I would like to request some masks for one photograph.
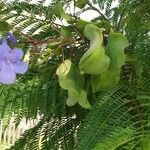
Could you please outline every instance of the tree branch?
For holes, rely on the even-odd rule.
[[[100,12],[100,10],[95,7],[90,3],[88,2],[87,4],[94,10],[98,12],[103,18],[105,20],[109,22],[109,21],[105,16],[105,15]]]

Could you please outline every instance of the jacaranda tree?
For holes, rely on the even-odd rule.
[[[13,112],[16,122],[17,125],[24,116],[27,119],[35,118],[40,115],[41,119],[36,126],[28,130],[11,146],[10,150],[56,150],[60,149],[65,150],[150,150],[150,48],[150,0],[119,0],[117,5],[113,7],[115,0],[52,0],[46,6],[44,0],[40,0],[33,4],[30,0],[6,2],[5,0],[0,2],[0,33],[1,37],[0,52],[0,115],[5,121],[6,127]],[[81,20],[80,14],[93,9],[99,16],[90,21]]]

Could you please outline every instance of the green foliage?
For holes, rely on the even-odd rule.
[[[86,0],[77,0],[76,5],[77,7],[81,8],[81,9],[85,7],[86,3]]]
[[[119,4],[112,9],[113,0],[94,0],[86,1],[86,6],[82,9],[80,13],[90,10],[96,11],[100,15],[89,22],[82,20],[77,13],[66,13],[66,9],[69,9],[70,4],[74,4],[76,10],[75,0],[63,1],[54,0],[47,6],[43,6],[44,0],[34,4],[29,1],[19,2],[16,1],[9,3],[0,2],[0,12],[1,22],[6,22],[19,41],[16,47],[21,47],[26,54],[24,59],[28,62],[30,67],[28,72],[23,76],[18,76],[15,84],[10,86],[0,85],[0,114],[4,121],[4,125],[6,128],[13,111],[16,115],[16,122],[18,125],[22,117],[30,118],[36,118],[38,114],[42,118],[36,126],[26,131],[16,142],[10,149],[15,150],[31,150],[35,149],[46,150],[56,149],[69,150],[75,149],[80,150],[116,150],[127,150],[131,149],[140,150],[150,150],[150,132],[149,128],[150,120],[150,78],[150,55],[149,50],[150,46],[149,25],[150,9],[149,4],[149,0],[135,0],[131,1],[125,0],[119,0]],[[77,86],[76,90],[79,90],[82,82],[79,78],[79,74],[78,66],[85,72],[83,68],[87,67],[86,70],[92,69],[96,70],[100,64],[95,61],[100,59],[99,54],[103,57],[109,57],[110,62],[113,66],[104,77],[104,84],[112,83],[112,89],[99,92],[93,94],[91,83],[91,75],[84,73],[84,86],[80,96],[79,100],[89,100],[91,106],[91,110],[85,110],[81,101],[77,101],[80,105],[69,107],[66,104],[68,92],[60,87],[59,79],[56,73],[57,67],[69,58],[74,65],[73,72],[77,72],[77,79],[73,79],[74,85]],[[114,45],[110,43],[108,35],[112,31],[121,33],[126,36],[129,42],[129,47],[125,48],[126,60],[124,57],[124,53],[123,49],[128,45],[126,41],[124,46],[120,42]],[[68,23],[65,27],[64,23],[58,24],[55,19],[61,21],[65,19]],[[109,66],[105,67],[102,64],[102,70],[110,69]],[[1,34],[5,34],[8,30],[3,24],[5,31]],[[59,9],[55,7],[59,4],[63,5]],[[69,97],[74,98],[73,94],[69,92]],[[109,50],[108,45],[114,49],[113,51]],[[120,52],[117,51],[116,46],[119,46]],[[81,60],[85,65],[81,68]],[[113,69],[117,66],[118,70]],[[94,64],[91,68],[92,62]],[[103,31],[99,28],[103,28]],[[60,81],[64,82],[64,79]]]
[[[0,21],[0,32],[2,33],[10,31],[9,30],[9,24],[8,23],[4,21]]]
[[[53,9],[55,9],[53,11],[56,16],[61,17],[61,15],[65,13],[63,9],[63,4],[60,2],[59,2],[55,4]]]
[[[92,111],[88,114],[84,123],[83,124],[84,128],[81,129],[78,134],[79,135],[77,149],[92,149],[96,150],[98,149],[102,149],[106,150],[108,147],[113,150],[116,149],[138,149],[140,146],[142,150],[142,143],[141,143],[143,138],[149,136],[149,116],[149,102],[143,103],[137,95],[143,95],[142,93],[141,86],[147,86],[147,82],[143,81],[142,84],[134,85],[135,89],[129,85],[123,85],[124,89],[117,88],[111,91],[106,92],[100,95],[98,95],[97,100],[94,106]],[[149,97],[149,89],[146,90],[144,89],[145,94]]]

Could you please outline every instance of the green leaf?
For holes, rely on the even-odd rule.
[[[61,17],[63,13],[64,14],[65,13],[63,9],[63,4],[60,2],[59,2],[55,4],[53,8],[54,12],[55,15],[59,17]]]
[[[74,19],[69,15],[64,12],[65,13],[62,13],[61,17],[65,19],[68,23],[70,23],[74,22]]]
[[[0,32],[2,33],[7,32],[11,29],[10,28],[8,23],[4,21],[0,21]]]
[[[62,42],[60,41],[56,42],[53,42],[48,44],[48,46],[56,46],[60,44]]]
[[[61,27],[61,32],[62,36],[68,38],[72,37],[72,33],[71,32],[69,29],[69,27],[63,27],[65,26]]]
[[[92,150],[107,150],[109,146],[109,150],[113,150],[117,149],[120,145],[122,145],[127,142],[134,137],[134,133],[135,131],[131,128],[125,128],[127,129],[121,128],[119,128],[115,130],[110,136],[110,138],[101,140],[99,144],[98,142],[95,147],[94,145],[94,149],[93,147]]]
[[[54,5],[53,10],[54,10],[54,14],[58,17],[62,17],[63,18],[69,22],[72,22],[74,20],[70,15],[66,14],[63,8],[63,4],[60,2],[58,2],[58,3]]]
[[[87,1],[85,0],[77,0],[76,5],[76,6],[80,8],[84,8],[85,6]]]

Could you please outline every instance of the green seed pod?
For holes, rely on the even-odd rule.
[[[92,23],[87,21],[81,19],[77,20],[76,25],[76,26],[80,32],[84,34],[84,29],[87,24],[91,24]]]
[[[68,59],[64,61],[58,68],[56,72],[56,73],[59,77],[59,81],[60,85],[63,89],[75,91],[74,90],[80,91],[81,90],[83,86],[85,81],[84,82],[84,77],[81,75],[80,74],[78,70],[75,66],[76,65],[72,64],[70,60]]]
[[[80,70],[84,72],[85,73],[93,75],[94,74],[100,74],[102,73],[108,68],[110,59],[109,58],[105,53],[105,49],[101,46],[103,41],[103,35],[101,30],[97,27],[92,24],[87,24],[89,25],[86,25],[84,30],[84,34],[90,41],[90,47],[86,53],[84,54],[80,60],[79,65]]]
[[[106,48],[106,54],[110,57],[111,61],[110,63],[112,67],[117,68],[121,68],[125,61],[125,56],[124,49],[129,46],[128,40],[127,40],[125,36],[124,36],[120,33],[111,33],[108,38],[108,42]]]
[[[110,65],[108,69],[100,75],[95,76],[95,75],[91,77],[91,82],[93,90],[93,92],[102,91],[107,90],[114,87],[119,83],[120,77],[121,68],[123,65],[125,61],[125,57],[124,50],[129,44],[127,40],[122,34],[118,33],[111,33],[108,38],[108,43],[106,47],[106,53],[110,58]]]
[[[84,88],[80,93],[78,101],[79,105],[86,109],[90,109],[91,108],[91,104],[90,106],[88,99],[87,101],[87,92]]]
[[[86,90],[82,90],[79,92],[68,91],[68,97],[66,102],[68,106],[72,106],[76,104],[78,102],[80,106],[81,106],[86,109],[90,109],[91,107],[87,99],[87,91]]]
[[[68,91],[68,97],[66,103],[68,106],[72,106],[76,104],[78,100],[79,94],[78,96],[78,92]]]
[[[120,70],[119,68],[113,69],[114,68],[110,68],[106,70],[103,74],[99,75],[95,75],[91,77],[91,81],[93,92],[94,93],[98,91],[104,91],[114,87],[118,84],[120,77]]]
[[[83,90],[85,82],[84,76],[80,74],[78,69],[76,68],[74,64],[73,65],[69,59],[67,60],[66,60],[61,64],[60,65],[57,70],[56,73],[58,75],[59,79],[59,83],[62,88],[68,90],[68,97],[67,102],[66,102],[68,106],[71,106],[77,103],[78,102],[82,107],[86,108],[90,108],[90,104],[88,102],[87,98],[86,94],[87,96],[86,90],[84,93]]]

